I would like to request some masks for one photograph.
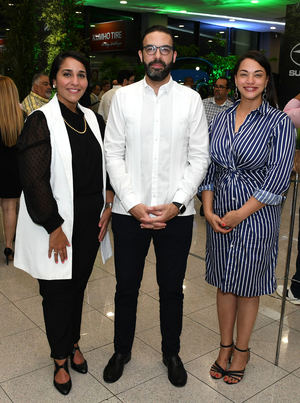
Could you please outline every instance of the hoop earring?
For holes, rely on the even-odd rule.
[[[236,101],[239,97],[239,95],[237,87],[235,87],[234,94],[234,98]]]
[[[262,97],[264,101],[267,101],[267,93],[266,86],[263,91],[263,93]]]

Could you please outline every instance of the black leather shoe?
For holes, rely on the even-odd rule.
[[[82,374],[86,374],[88,371],[88,367],[87,362],[85,359],[83,363],[79,364],[74,363],[74,357],[76,350],[80,350],[79,346],[75,347],[75,345],[70,356],[71,362],[71,368],[76,371]]]
[[[122,375],[123,373],[124,365],[130,361],[131,357],[131,353],[125,354],[118,353],[114,353],[112,357],[110,359],[103,372],[103,378],[105,382],[109,383],[113,383],[117,381]]]
[[[59,383],[55,381],[55,377],[59,370],[63,368],[69,375],[68,365],[67,358],[64,363],[65,364],[59,365],[54,359],[55,368],[54,373],[54,377],[53,382],[55,387],[61,394],[66,395],[70,392],[72,385],[71,377],[66,383]]]
[[[170,357],[163,356],[163,362],[168,369],[168,378],[169,380],[174,386],[181,387],[185,385],[187,381],[187,374],[182,362],[179,356],[177,355],[173,355],[175,356],[168,356]]]

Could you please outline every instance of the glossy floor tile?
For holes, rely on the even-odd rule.
[[[113,258],[103,265],[99,253],[85,294],[80,344],[90,367],[88,374],[82,375],[70,370],[73,382],[72,390],[67,397],[60,395],[53,387],[53,365],[46,336],[41,303],[37,281],[25,273],[4,262],[4,255],[0,257],[0,402],[37,403],[64,402],[155,403],[159,402],[202,403],[248,402],[293,403],[300,400],[300,307],[290,303],[286,304],[278,367],[274,365],[281,308],[281,300],[276,294],[262,297],[258,314],[251,340],[251,359],[247,366],[245,377],[239,385],[227,385],[221,380],[212,380],[208,370],[217,357],[220,342],[215,300],[216,290],[205,282],[205,219],[198,214],[200,205],[197,199],[192,242],[184,284],[184,312],[180,354],[188,373],[188,381],[186,387],[178,388],[171,385],[167,377],[167,370],[161,359],[161,340],[159,320],[159,301],[155,270],[155,256],[153,246],[149,249],[139,296],[136,331],[131,360],[125,367],[123,376],[115,384],[106,384],[102,378],[103,369],[113,353],[115,276]],[[277,272],[278,283],[283,284],[287,252],[291,199],[289,194],[284,207],[280,236]],[[298,227],[298,200],[290,269],[290,277],[295,269]],[[2,232],[0,232],[0,252],[4,249]]]

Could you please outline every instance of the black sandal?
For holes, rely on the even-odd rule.
[[[224,382],[228,384],[229,385],[236,384],[240,382],[243,379],[245,371],[245,368],[241,370],[228,370],[226,374],[228,377],[226,381],[224,378]],[[250,348],[244,349],[240,349],[236,346],[234,346],[234,349],[240,352],[244,353],[248,352],[248,356],[246,364],[249,362],[250,358]],[[238,382],[229,382],[229,377],[236,381]]]
[[[80,350],[79,346],[76,347],[74,346],[70,356],[71,364],[71,368],[76,371],[82,374],[86,374],[88,371],[88,367],[87,362],[84,358],[84,360],[81,364],[77,364],[74,362],[74,358],[76,350]]]
[[[64,369],[69,375],[68,364],[68,360],[66,359],[64,363],[61,365],[60,365],[54,360],[55,367],[54,374],[53,383],[55,387],[61,394],[66,395],[70,392],[72,385],[71,377],[67,382],[64,383],[60,383],[56,382],[55,377],[57,373],[58,373],[60,369]]]
[[[214,379],[222,379],[226,374],[227,376],[227,370],[222,368],[218,363],[216,360],[212,366],[211,365],[210,372],[210,376]],[[231,348],[234,346],[234,342],[233,342],[229,345],[224,345],[220,343],[220,347],[223,348]],[[211,371],[213,371],[222,376],[219,377],[211,374]],[[231,354],[229,358],[228,363],[231,363],[231,359],[232,351]]]

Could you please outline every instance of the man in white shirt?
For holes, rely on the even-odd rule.
[[[118,83],[117,85],[113,85],[113,88],[108,91],[102,96],[99,107],[98,112],[103,118],[106,124],[107,121],[111,103],[113,97],[117,90],[131,83],[129,80],[133,78],[134,82],[134,78],[133,73],[127,70],[121,70],[118,74],[118,75],[117,79]]]
[[[228,97],[230,90],[229,82],[228,78],[224,77],[219,77],[221,78],[217,79],[213,87],[214,91],[214,96],[204,99],[203,102],[207,119],[209,125],[214,116],[223,111],[227,109],[234,104],[232,101],[228,99]]]
[[[170,70],[176,58],[172,35],[166,27],[155,26],[148,29],[144,35],[139,56],[145,67],[146,74],[144,79],[117,91],[112,101],[105,137],[105,149],[108,173],[115,192],[112,223],[114,238],[115,266],[117,282],[115,300],[115,330],[114,345],[115,351],[104,370],[103,377],[106,382],[116,382],[122,375],[124,366],[130,359],[135,330],[137,299],[147,253],[152,239],[155,247],[157,280],[159,286],[163,363],[167,366],[169,381],[176,386],[185,386],[187,379],[187,375],[179,355],[182,324],[183,295],[182,288],[191,241],[194,209],[193,198],[206,173],[209,164],[207,123],[201,99],[198,93],[173,81],[170,74]]]

